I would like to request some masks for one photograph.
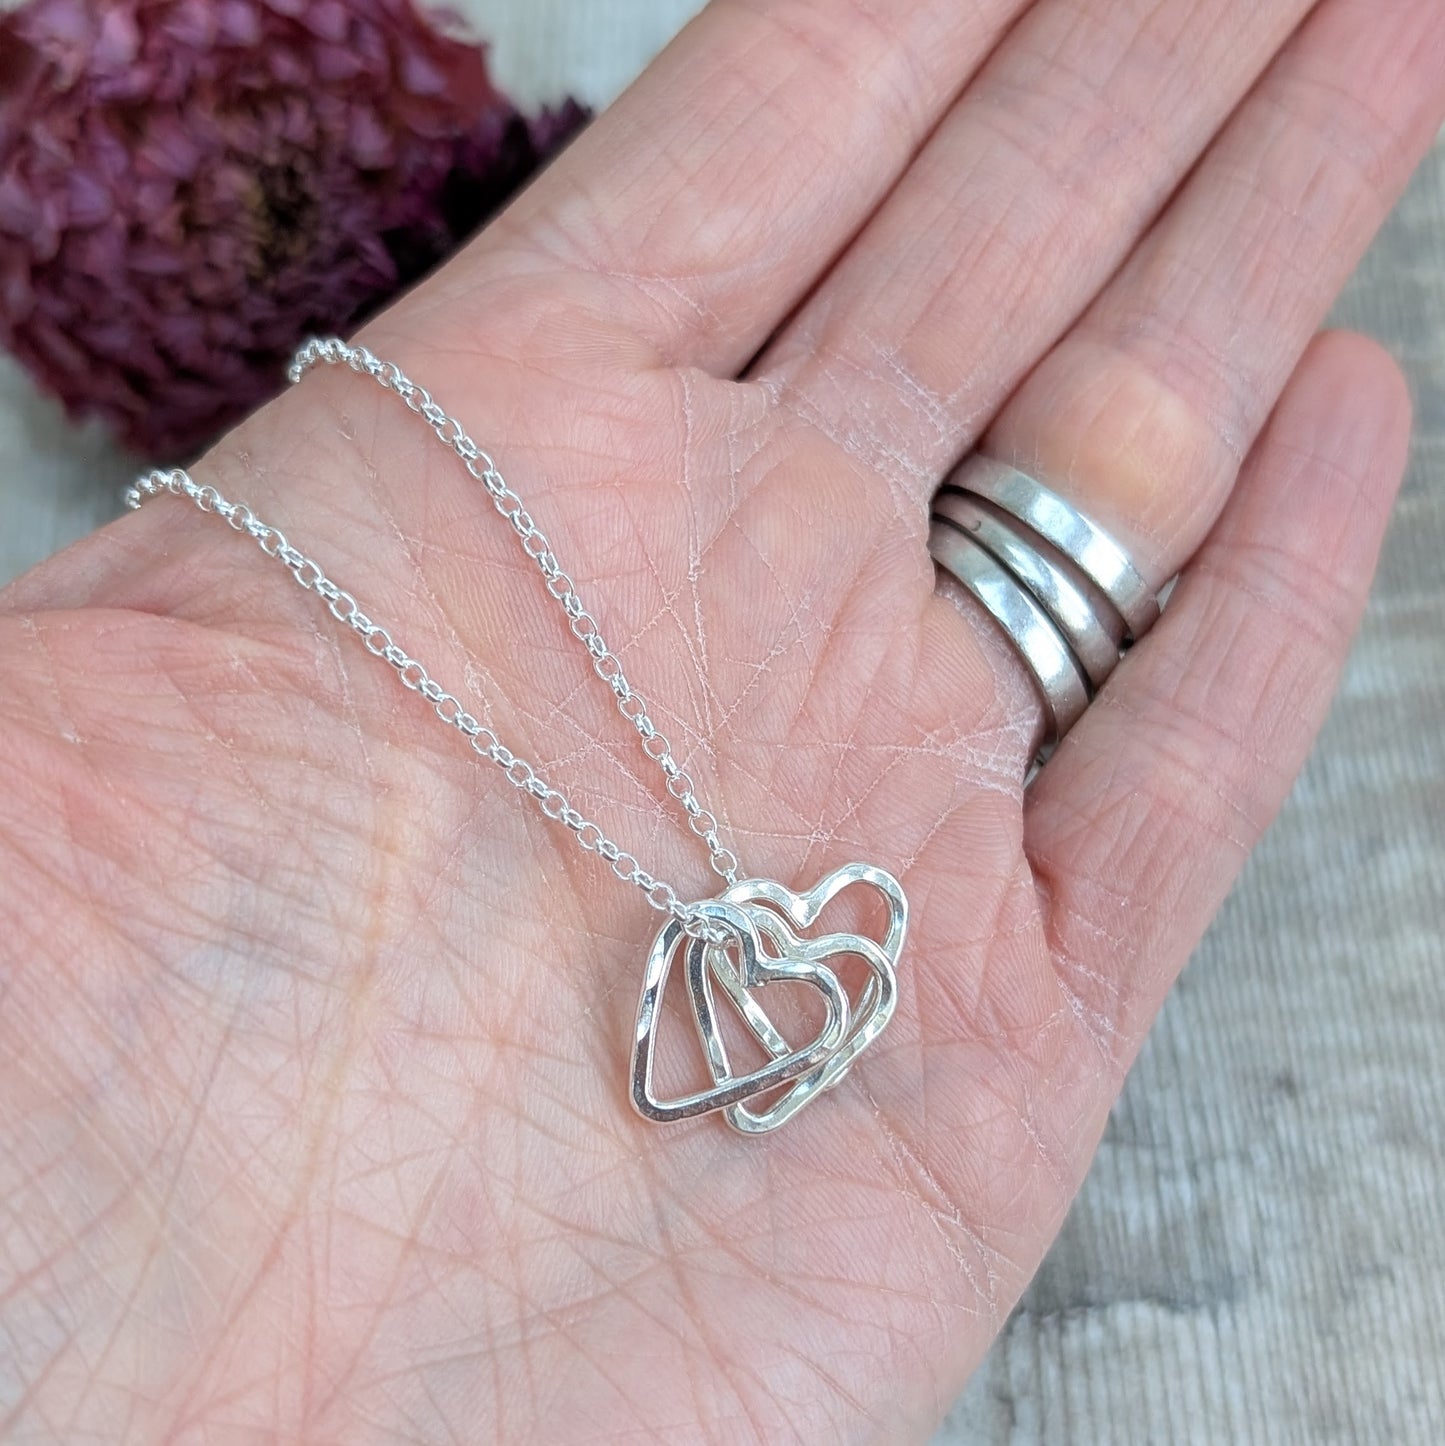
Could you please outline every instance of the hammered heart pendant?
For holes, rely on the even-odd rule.
[[[698,906],[698,911],[719,925],[731,942],[724,946],[689,937],[678,921],[669,921],[654,940],[640,997],[632,1056],[632,1100],[640,1115],[655,1121],[669,1121],[717,1111],[738,1131],[753,1135],[778,1128],[816,1096],[839,1082],[865,1047],[882,1032],[896,1007],[896,968],[906,933],[908,904],[898,881],[880,868],[854,863],[830,874],[802,895],[770,880],[748,880],[730,887],[720,899]],[[652,1082],[662,997],[677,958],[685,957],[685,982],[693,1016],[713,1087],[669,1099],[659,1098]],[[808,984],[822,996],[826,1019],[816,1035],[802,1046],[792,1046],[775,1026],[756,996],[767,984],[782,980]],[[855,883],[876,889],[888,909],[882,941],[849,932],[802,937],[832,900]],[[717,1012],[719,986],[768,1057],[768,1063],[745,1073],[734,1073]],[[855,1000],[850,1001],[831,964],[849,957],[862,961],[868,974]],[[766,1109],[748,1109],[750,1100],[787,1087]]]

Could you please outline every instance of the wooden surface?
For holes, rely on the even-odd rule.
[[[1436,1443],[1445,1440],[1445,680],[1445,142],[1440,145],[1350,290],[1337,319],[1383,338],[1407,366],[1420,408],[1415,458],[1367,621],[1330,723],[1294,796],[1175,992],[1125,1089],[1089,1180],[1053,1252],[939,1437],[939,1443],[1030,1446],[1154,1443]],[[107,517],[130,464],[93,433],[76,434],[0,363],[1,578]],[[605,103],[693,8],[697,0],[473,1],[459,6],[486,24],[503,78],[531,97],[574,89]]]

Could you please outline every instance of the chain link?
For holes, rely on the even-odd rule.
[[[294,384],[317,364],[342,365],[372,378],[427,421],[438,439],[458,456],[468,471],[487,491],[497,512],[511,525],[523,549],[537,567],[549,593],[561,606],[573,635],[584,645],[595,673],[613,691],[618,709],[643,739],[644,748],[664,772],[669,792],[686,812],[692,832],[706,845],[713,870],[730,885],[736,882],[739,860],[720,840],[718,819],[698,801],[692,778],[675,759],[671,747],[651,719],[644,698],[631,687],[618,660],[604,640],[597,623],[580,598],[547,539],[487,453],[433,399],[427,390],[409,379],[394,363],[382,362],[364,347],[353,347],[336,338],[312,338],[298,351],[287,374]]]
[[[390,665],[405,688],[421,697],[443,723],[462,734],[479,757],[496,765],[512,785],[532,799],[540,811],[572,832],[580,847],[601,857],[620,881],[638,887],[651,907],[676,919],[690,935],[721,944],[727,935],[682,898],[672,885],[655,877],[582,814],[528,762],[516,755],[392,639],[391,633],[364,613],[355,598],[329,578],[320,564],[290,544],[283,533],[263,522],[245,503],[228,501],[212,485],[198,486],[183,469],[150,471],[125,492],[126,505],[133,509],[161,493],[188,499],[203,512],[216,514],[282,564],[300,587],[322,598],[333,617],[356,633],[370,653]],[[486,489],[497,511],[511,526],[567,618],[570,631],[585,648],[595,673],[613,692],[619,712],[636,729],[646,753],[661,769],[668,794],[680,804],[692,832],[707,846],[711,868],[730,885],[736,883],[738,858],[720,839],[717,819],[697,798],[694,783],[651,718],[644,700],[632,687],[545,537],[492,460],[432,398],[394,365],[336,339],[312,339],[295,356],[288,375],[295,383],[317,363],[342,364],[371,377],[415,411]]]

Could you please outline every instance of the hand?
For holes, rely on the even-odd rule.
[[[1312,335],[1445,114],[1445,13],[1436,0],[889,1],[717,0],[619,103],[457,261],[365,332],[462,419],[524,496],[750,871],[801,885],[856,857],[899,872],[914,905],[897,1018],[839,1088],[773,1137],[741,1140],[712,1118],[659,1129],[627,1108],[625,1059],[644,955],[659,918],[462,746],[279,569],[215,521],[161,498],[9,588],[0,620],[0,1141],[8,1427],[20,1438],[759,1442],[922,1439],[985,1350],[1062,1220],[1145,1028],[1306,755],[1359,615],[1407,442],[1408,405],[1394,365],[1361,338]],[[700,850],[475,481],[369,380],[327,373],[266,408],[194,471],[289,533],[450,688],[654,872],[699,896],[713,888]],[[985,617],[936,582],[925,548],[927,500],[951,461],[978,444],[1040,472],[1125,541],[1157,584],[1188,564],[1168,611],[1023,796],[1039,711],[1026,676]]]

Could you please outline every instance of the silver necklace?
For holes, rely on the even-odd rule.
[[[492,763],[549,818],[571,831],[579,846],[605,860],[618,880],[639,888],[651,908],[668,915],[649,952],[634,1030],[630,1074],[632,1104],[643,1117],[664,1123],[720,1110],[731,1126],[748,1135],[774,1130],[841,1078],[892,1017],[897,999],[896,970],[907,927],[907,902],[898,880],[880,868],[858,862],[836,869],[803,894],[763,878],[739,879],[738,858],[720,837],[718,819],[700,803],[691,777],[678,762],[540,529],[492,460],[423,388],[366,349],[333,338],[310,340],[295,356],[288,375],[294,384],[317,364],[343,364],[372,378],[421,416],[482,486],[538,569],[597,675],[609,688],[708,854],[711,867],[727,886],[717,898],[686,902],[674,886],[654,876],[476,718],[314,561],[241,502],[230,502],[211,486],[198,486],[183,469],[149,472],[126,491],[131,509],[162,493],[189,499],[203,512],[215,514],[282,564],[300,586],[322,598],[333,617],[359,635],[368,652],[390,665],[405,688],[424,699],[441,722],[461,733],[479,757]],[[712,1085],[690,1093],[660,1098],[653,1080],[663,992],[678,963]],[[810,985],[822,998],[825,1016],[821,1030],[801,1047],[787,1042],[758,1001],[758,990],[783,980]],[[887,910],[881,941],[850,932],[808,934],[826,907],[843,889],[860,884],[875,890]],[[738,1072],[732,1064],[718,1014],[721,993],[768,1056],[759,1068]],[[851,999],[833,964],[846,957],[862,962],[866,980]],[[748,1107],[765,1095],[772,1101],[757,1110]]]

